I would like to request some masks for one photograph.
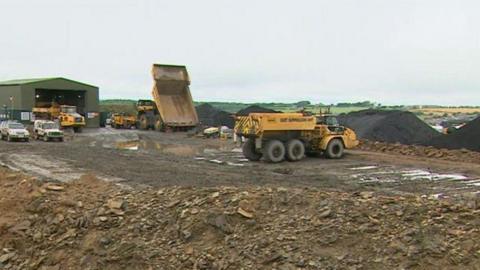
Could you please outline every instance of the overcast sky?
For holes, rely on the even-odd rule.
[[[186,64],[192,80],[191,90],[195,100],[207,101],[241,101],[245,102],[309,100],[313,102],[335,103],[341,101],[371,100],[387,104],[417,104],[480,105],[480,2],[476,0],[316,0],[309,1],[255,0],[232,1],[226,0],[167,0],[41,0],[0,0],[0,80],[35,77],[60,76],[82,81],[99,86],[101,98],[149,98],[152,84],[150,69],[152,63]]]

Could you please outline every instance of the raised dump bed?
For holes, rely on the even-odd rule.
[[[190,83],[190,79],[187,70],[185,66],[170,65],[154,64],[152,68],[152,74],[154,81],[154,85],[152,91],[152,95],[157,106],[160,117],[160,123],[162,129],[169,128],[186,128],[195,127],[198,123],[198,117],[194,106],[193,101],[189,87]]]

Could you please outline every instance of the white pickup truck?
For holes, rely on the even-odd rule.
[[[30,134],[29,133],[26,129],[23,124],[13,121],[5,121],[0,123],[0,128],[1,138],[2,140],[6,139],[7,141],[11,141],[16,140],[28,142]]]
[[[64,137],[64,132],[59,129],[59,125],[56,123],[52,121],[44,120],[36,120],[34,123],[33,134],[34,132],[34,138],[38,140],[42,139],[46,142],[52,140],[54,140],[63,141]]]

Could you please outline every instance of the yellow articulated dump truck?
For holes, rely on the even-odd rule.
[[[306,153],[322,153],[328,158],[336,159],[342,157],[345,149],[355,148],[359,142],[354,131],[345,127],[339,125],[335,117],[331,115],[309,115],[302,113],[250,113],[249,116],[237,117],[234,131],[237,136],[241,136],[247,139],[243,146],[243,153],[245,157],[251,161],[258,161],[263,157],[267,162],[277,163],[284,160],[293,161],[298,161],[304,158]]]
[[[54,103],[49,107],[37,107],[32,109],[33,114],[35,115],[35,119],[40,120],[51,120],[53,121],[58,120],[61,128],[66,129],[72,128],[76,132],[81,132],[83,127],[86,125],[85,118],[77,112],[76,106],[60,105]]]
[[[136,120],[135,116],[132,116],[125,113],[115,113],[117,114],[113,114],[111,118],[111,126],[116,129],[121,129],[119,128],[127,129],[131,129],[136,124]]]
[[[169,130],[176,131],[188,130],[197,126],[199,122],[189,87],[190,83],[190,79],[187,70],[185,66],[154,64],[152,68],[152,74],[154,81],[154,85],[152,90],[152,94],[158,115],[156,118],[155,127],[156,130],[165,131]],[[144,127],[148,127],[148,124],[139,124]],[[148,120],[145,116],[143,123]]]

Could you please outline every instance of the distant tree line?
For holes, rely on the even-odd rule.
[[[336,106],[339,107],[368,107],[366,108],[375,107],[378,105],[376,103],[369,101],[361,101],[363,102],[359,102],[349,103],[345,102],[337,103]]]

